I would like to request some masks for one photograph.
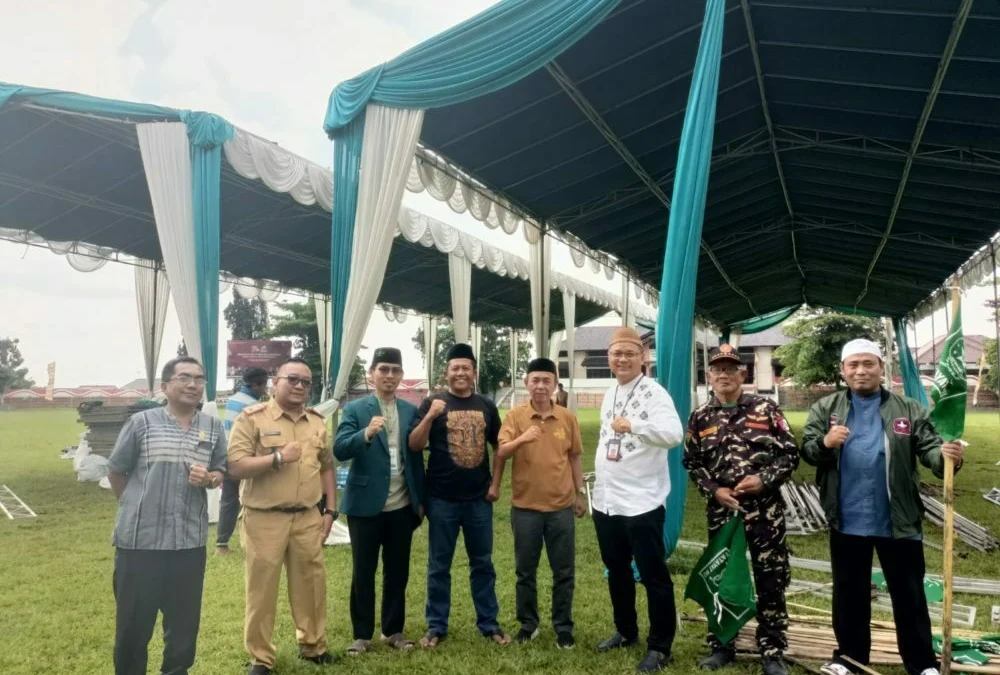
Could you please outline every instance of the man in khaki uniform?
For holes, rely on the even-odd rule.
[[[321,665],[333,662],[325,647],[325,611],[326,595],[323,544],[333,524],[335,482],[324,416],[305,405],[312,383],[312,372],[302,359],[291,359],[282,365],[274,379],[274,396],[270,402],[246,408],[233,425],[229,443],[229,475],[241,481],[241,536],[245,546],[246,594],[245,645],[251,657],[250,675],[269,675],[274,667],[277,652],[271,641],[282,565],[286,563],[289,599],[296,630],[300,658]],[[323,515],[315,508],[325,493],[328,501]]]

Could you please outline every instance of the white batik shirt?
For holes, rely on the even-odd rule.
[[[596,477],[592,498],[592,508],[608,515],[636,516],[651,511],[664,504],[670,488],[667,450],[681,445],[685,433],[671,397],[663,387],[653,379],[641,375],[628,384],[611,386],[605,393],[601,409],[601,425],[595,464]],[[628,419],[631,425],[632,433],[618,434],[612,429],[612,421],[620,415]],[[608,441],[616,437],[620,438],[619,461],[608,460]]]

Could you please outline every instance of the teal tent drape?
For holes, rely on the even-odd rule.
[[[929,407],[929,401],[920,379],[919,368],[913,354],[909,349],[905,320],[898,318],[893,318],[892,322],[900,364],[905,394],[909,397],[921,402],[925,407]]]
[[[829,308],[843,314],[853,315],[867,317],[879,318],[883,316],[883,314],[866,310],[859,309],[850,306],[834,305],[828,305]]]
[[[345,127],[337,130],[334,136],[333,199],[331,241],[331,325],[329,383],[323,383],[329,386],[336,380],[341,360],[342,334],[352,260],[353,242],[358,196],[361,156],[364,137],[365,116],[363,112]]]
[[[391,60],[337,86],[330,96],[324,127],[329,134],[351,122],[361,113],[369,102],[395,107],[423,109],[453,105],[497,91],[523,78],[553,60],[607,17],[622,0],[506,0]]]
[[[209,402],[215,400],[218,369],[220,238],[220,201],[222,144],[233,137],[234,131],[231,125],[220,117],[208,113],[184,112],[181,117],[187,127],[192,167],[192,198],[195,256],[196,283],[198,303],[199,330],[203,365],[206,377],[206,397]]]
[[[108,99],[67,92],[0,82],[0,108],[12,100],[76,112],[129,118],[141,121],[151,121],[155,120],[174,121],[181,119],[182,111],[160,106]]]
[[[670,392],[682,421],[686,420],[691,408],[691,360],[695,289],[714,132],[725,9],[725,0],[708,0],[679,147],[667,236],[657,327],[657,350],[658,380]],[[687,476],[682,464],[682,450],[674,448],[669,453],[671,488],[666,504],[664,539],[669,556],[676,546],[683,523],[687,484]]]

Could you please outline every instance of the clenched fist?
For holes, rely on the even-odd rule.
[[[613,421],[611,425],[612,429],[617,433],[630,433],[632,429],[630,421],[626,418],[622,416],[618,416]]]
[[[378,433],[382,431],[385,426],[385,418],[380,416],[374,416],[365,430],[365,438],[369,443]]]
[[[190,467],[188,483],[192,486],[199,487],[210,487],[212,480],[212,478],[205,466],[195,464]]]
[[[823,445],[829,449],[837,449],[842,446],[851,432],[848,427],[841,425],[834,425],[823,438]]]
[[[433,420],[445,412],[446,402],[442,399],[434,399],[431,403],[428,414]]]
[[[532,425],[520,436],[519,441],[522,443],[530,443],[541,437],[542,433],[542,428],[536,425]]]
[[[287,444],[280,450],[282,457],[283,463],[290,463],[298,461],[301,457],[302,451],[301,447],[298,441],[294,441]]]

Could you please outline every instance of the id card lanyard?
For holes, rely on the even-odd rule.
[[[623,434],[614,431],[614,436],[608,439],[606,446],[607,450],[606,455],[606,460],[616,462],[620,461],[622,457],[621,450],[621,445]],[[623,418],[635,392],[645,376],[643,374],[632,388],[624,402],[622,412]],[[616,388],[612,406],[612,418],[614,418],[617,405],[617,397],[620,386]]]

